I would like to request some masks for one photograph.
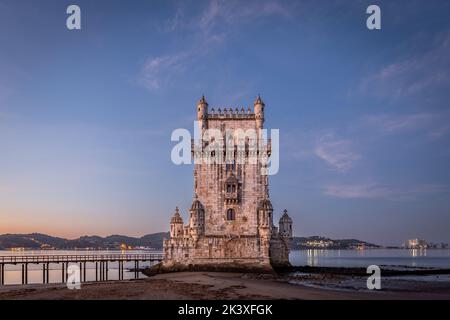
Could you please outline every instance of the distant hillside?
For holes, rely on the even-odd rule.
[[[105,237],[93,236],[83,236],[79,238],[71,240],[37,233],[27,234],[6,234],[0,235],[0,250],[7,250],[13,248],[40,249],[73,249],[77,248],[81,249],[85,248],[102,249],[120,249],[122,244],[135,248],[143,247],[155,249],[162,249],[163,239],[169,237],[169,232],[161,232],[159,233],[149,234],[139,238],[120,235],[113,235]],[[363,241],[354,239],[349,239],[335,240],[318,236],[310,237],[295,237],[291,243],[291,249],[352,249],[364,247],[365,248],[378,248],[380,246]]]
[[[112,235],[107,237],[91,236],[83,236],[79,238],[71,240],[62,238],[54,237],[48,235],[36,233],[28,234],[6,234],[0,235],[0,250],[4,250],[14,248],[39,249],[43,248],[64,249],[86,248],[103,249],[119,249],[122,244],[133,247],[146,247],[156,249],[161,249],[162,247],[163,238],[168,238],[169,234],[164,232],[159,233],[149,234],[139,238],[131,237],[120,235]]]
[[[363,241],[355,239],[333,239],[317,236],[312,236],[310,237],[294,237],[291,243],[291,248],[294,249],[346,249],[369,248],[380,248],[381,246]]]

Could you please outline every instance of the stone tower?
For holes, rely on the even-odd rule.
[[[164,240],[164,255],[163,266],[180,269],[189,267],[223,269],[257,269],[271,270],[273,266],[282,266],[289,265],[289,241],[292,237],[292,220],[288,215],[286,209],[280,220],[280,230],[273,224],[274,212],[269,195],[269,184],[268,177],[262,169],[266,165],[260,160],[260,155],[270,156],[271,149],[270,142],[264,141],[261,131],[264,125],[264,103],[260,96],[255,100],[253,110],[235,109],[227,108],[209,111],[207,101],[203,95],[197,105],[197,117],[199,130],[203,138],[208,131],[207,139],[192,142],[192,154],[195,159],[194,172],[194,199],[189,212],[189,223],[185,226],[177,208],[171,222],[170,239]],[[255,132],[255,135],[240,135],[240,132]],[[220,148],[209,148],[216,143]],[[253,150],[253,146],[258,146],[258,151]]]

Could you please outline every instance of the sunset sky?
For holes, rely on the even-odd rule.
[[[283,209],[287,209],[294,220],[294,234],[300,236],[320,235],[336,238],[355,238],[387,245],[400,245],[405,239],[418,237],[435,242],[450,242],[450,1],[308,1],[263,0],[259,1],[126,1],[0,0],[0,233],[38,232],[73,238],[83,235],[122,234],[136,236],[168,230],[170,218],[178,204],[186,222],[193,195],[193,166],[174,166],[170,158],[172,130],[179,128],[193,130],[196,103],[203,93],[211,106],[250,106],[260,92],[266,104],[266,127],[280,129],[280,173],[270,177],[270,193],[277,223]],[[381,7],[383,29],[370,31],[366,26],[366,7],[375,3]],[[82,30],[69,31],[66,27],[66,9],[71,3],[81,6]]]

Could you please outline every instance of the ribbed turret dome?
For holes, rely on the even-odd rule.
[[[208,104],[206,100],[204,95],[202,95],[202,96],[198,103],[199,105],[202,104],[208,105]]]
[[[288,214],[286,209],[285,208],[284,213],[280,219],[280,224],[285,222],[292,223],[292,220]]]
[[[203,206],[200,201],[199,201],[197,197],[196,197],[192,204],[191,209],[192,211],[199,210],[203,210]]]
[[[265,199],[261,201],[260,205],[260,209],[262,209],[268,211],[273,211],[273,208],[271,203],[269,199]]]
[[[254,105],[255,105],[259,104],[264,106],[265,105],[261,97],[260,96],[259,94],[256,100],[255,99]]]
[[[183,224],[183,220],[179,213],[179,210],[177,206],[175,212],[175,213],[173,217],[171,219],[171,224]]]

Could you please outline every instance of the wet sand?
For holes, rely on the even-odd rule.
[[[350,286],[333,288],[327,285],[348,281],[360,284],[361,279],[349,278],[342,279],[331,276],[322,275],[316,279],[300,277],[274,277],[270,275],[263,275],[232,273],[206,272],[181,272],[177,273],[161,274],[145,279],[107,282],[99,283],[82,283],[80,290],[69,290],[65,285],[59,284],[15,286],[6,286],[0,287],[0,299],[45,299],[49,300],[66,299],[91,299],[95,300],[110,299],[135,299],[140,300],[153,299],[180,299],[184,300],[201,299],[351,299],[450,299],[450,286],[446,283],[407,281],[396,286],[392,286],[397,280],[388,280],[383,282],[388,288],[378,291],[371,291]],[[319,287],[321,283],[324,287]]]

